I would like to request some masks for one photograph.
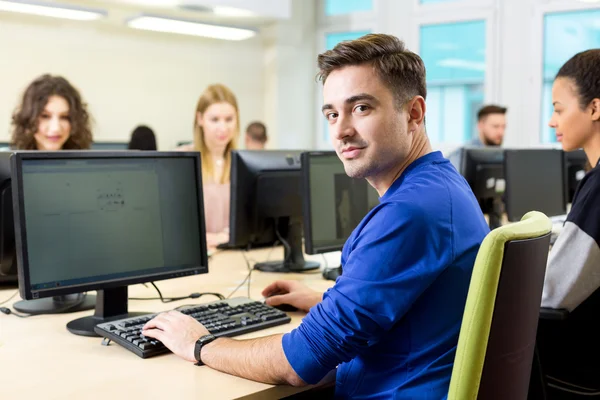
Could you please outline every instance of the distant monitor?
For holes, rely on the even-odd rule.
[[[305,249],[307,254],[317,254],[341,250],[351,233],[370,210],[379,204],[379,198],[377,192],[363,179],[353,179],[346,174],[343,164],[335,152],[306,152],[302,154],[304,222],[304,229]]]
[[[567,203],[572,203],[574,194],[580,182],[586,173],[585,168],[588,161],[587,157],[584,151],[582,149],[569,152],[564,152],[565,161],[565,165],[567,176],[565,182],[567,193]]]
[[[488,215],[490,228],[495,228],[501,225],[501,217],[503,213],[503,195],[505,187],[504,172],[504,160],[503,149],[499,148],[473,148],[467,147],[460,150],[458,157],[452,162],[459,166],[458,170],[468,183],[479,203],[483,213]]]
[[[229,246],[250,248],[274,244],[277,240],[284,245],[284,260],[260,263],[255,266],[256,269],[267,272],[299,272],[320,268],[318,263],[305,261],[302,249],[302,201],[300,159],[301,151],[269,150],[237,150],[232,152],[231,177],[230,226],[230,239]]]
[[[71,152],[17,152],[11,158],[19,287],[21,296],[28,300],[97,290],[95,315],[68,322],[67,329],[74,334],[95,336],[94,325],[114,319],[125,318],[128,314],[128,285],[199,274],[208,272],[199,152]]]
[[[185,140],[187,141],[178,141],[176,145],[178,147],[189,145],[192,145],[193,143],[193,141],[189,140]]]
[[[127,150],[128,146],[128,142],[111,142],[107,141],[105,142],[93,142],[91,145],[91,150],[106,151]]]
[[[14,226],[12,200],[11,181],[10,153],[0,152],[0,284],[9,284],[13,285],[17,283],[17,266],[15,256],[15,247]]]
[[[519,221],[525,213],[533,210],[542,212],[549,216],[562,215],[566,213],[566,197],[564,181],[565,173],[562,150],[550,149],[516,149],[512,150],[505,150],[504,161],[504,174],[506,182],[505,201],[506,210],[509,221]]]

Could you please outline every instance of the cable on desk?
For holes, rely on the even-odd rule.
[[[128,298],[131,300],[159,300],[163,303],[168,303],[182,300],[191,298],[192,299],[196,299],[206,295],[210,295],[215,296],[221,300],[226,299],[223,295],[219,293],[209,292],[204,292],[200,293],[196,292],[190,294],[186,296],[166,298],[164,297],[159,289],[154,282],[149,282],[155,289],[160,297],[144,297],[140,298],[132,297]]]
[[[14,292],[16,293],[14,293],[9,297],[1,302],[0,301],[0,305],[2,305],[13,299],[19,292],[18,290],[16,291]]]
[[[234,294],[247,282],[248,282],[247,293],[247,297],[250,298],[250,290],[251,276],[253,269],[250,265],[250,263],[244,251],[240,251],[246,263],[247,269],[248,269],[248,273],[243,281],[225,298],[229,299]]]

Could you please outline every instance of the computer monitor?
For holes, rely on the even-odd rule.
[[[104,151],[108,151],[127,150],[128,148],[128,142],[113,142],[108,141],[104,142],[93,142],[91,145],[91,150]]]
[[[457,159],[453,160],[454,166],[458,165],[458,169],[462,176],[466,179],[479,203],[483,213],[488,215],[490,228],[495,228],[501,225],[501,219],[504,209],[503,200],[503,196],[505,184],[504,177],[504,168],[503,164],[504,160],[503,150],[499,148],[473,148],[467,147],[460,150]]]
[[[301,157],[303,182],[304,232],[305,250],[307,254],[318,254],[341,250],[349,236],[371,209],[379,204],[379,197],[375,189],[371,187],[365,179],[352,179],[346,173],[342,162],[334,151],[324,152],[304,152]]]
[[[97,337],[93,327],[99,323],[134,315],[128,312],[128,285],[199,274],[208,272],[202,192],[200,155],[196,152],[62,152],[15,153],[11,158],[17,257],[20,295],[26,300],[97,290],[96,314],[69,322],[66,327],[71,333]]]
[[[17,266],[15,256],[15,244],[13,214],[12,202],[11,179],[11,171],[9,159],[10,153],[4,152],[0,152],[0,284],[5,285],[13,285],[17,283]]]
[[[186,140],[184,141],[178,141],[176,144],[177,147],[189,145],[192,145],[193,143],[194,142],[190,140]]]
[[[566,195],[564,182],[565,176],[565,171],[563,163],[564,158],[562,150],[550,149],[511,149],[504,152],[504,172],[506,187],[504,199],[507,215],[509,221],[519,221],[525,213],[533,210],[542,212],[549,216],[562,215],[566,213]]]
[[[267,272],[300,272],[319,268],[319,263],[304,260],[302,245],[302,201],[300,159],[301,151],[269,150],[238,150],[232,152],[231,159],[230,240],[228,246],[250,248],[274,244],[277,240],[284,245],[284,260],[256,264],[255,269]]]
[[[574,194],[580,182],[586,173],[585,168],[588,161],[586,154],[583,150],[579,149],[571,152],[564,152],[565,166],[567,175],[565,181],[567,193],[567,203],[572,203]]]

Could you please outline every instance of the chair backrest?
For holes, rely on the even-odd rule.
[[[489,233],[483,241],[477,256],[467,298],[452,375],[448,397],[452,400],[483,399],[526,399],[535,345],[536,332],[550,239],[551,222],[544,214],[534,211],[525,215],[520,222],[498,228]]]

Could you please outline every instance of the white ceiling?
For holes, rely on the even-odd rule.
[[[291,17],[291,0],[84,0],[78,1],[66,0],[70,3],[76,3],[111,9],[126,9],[149,13],[155,13],[201,20],[201,21],[237,24],[252,26],[259,26],[273,22],[279,19],[287,19]],[[230,11],[226,14],[214,12],[216,10]]]

